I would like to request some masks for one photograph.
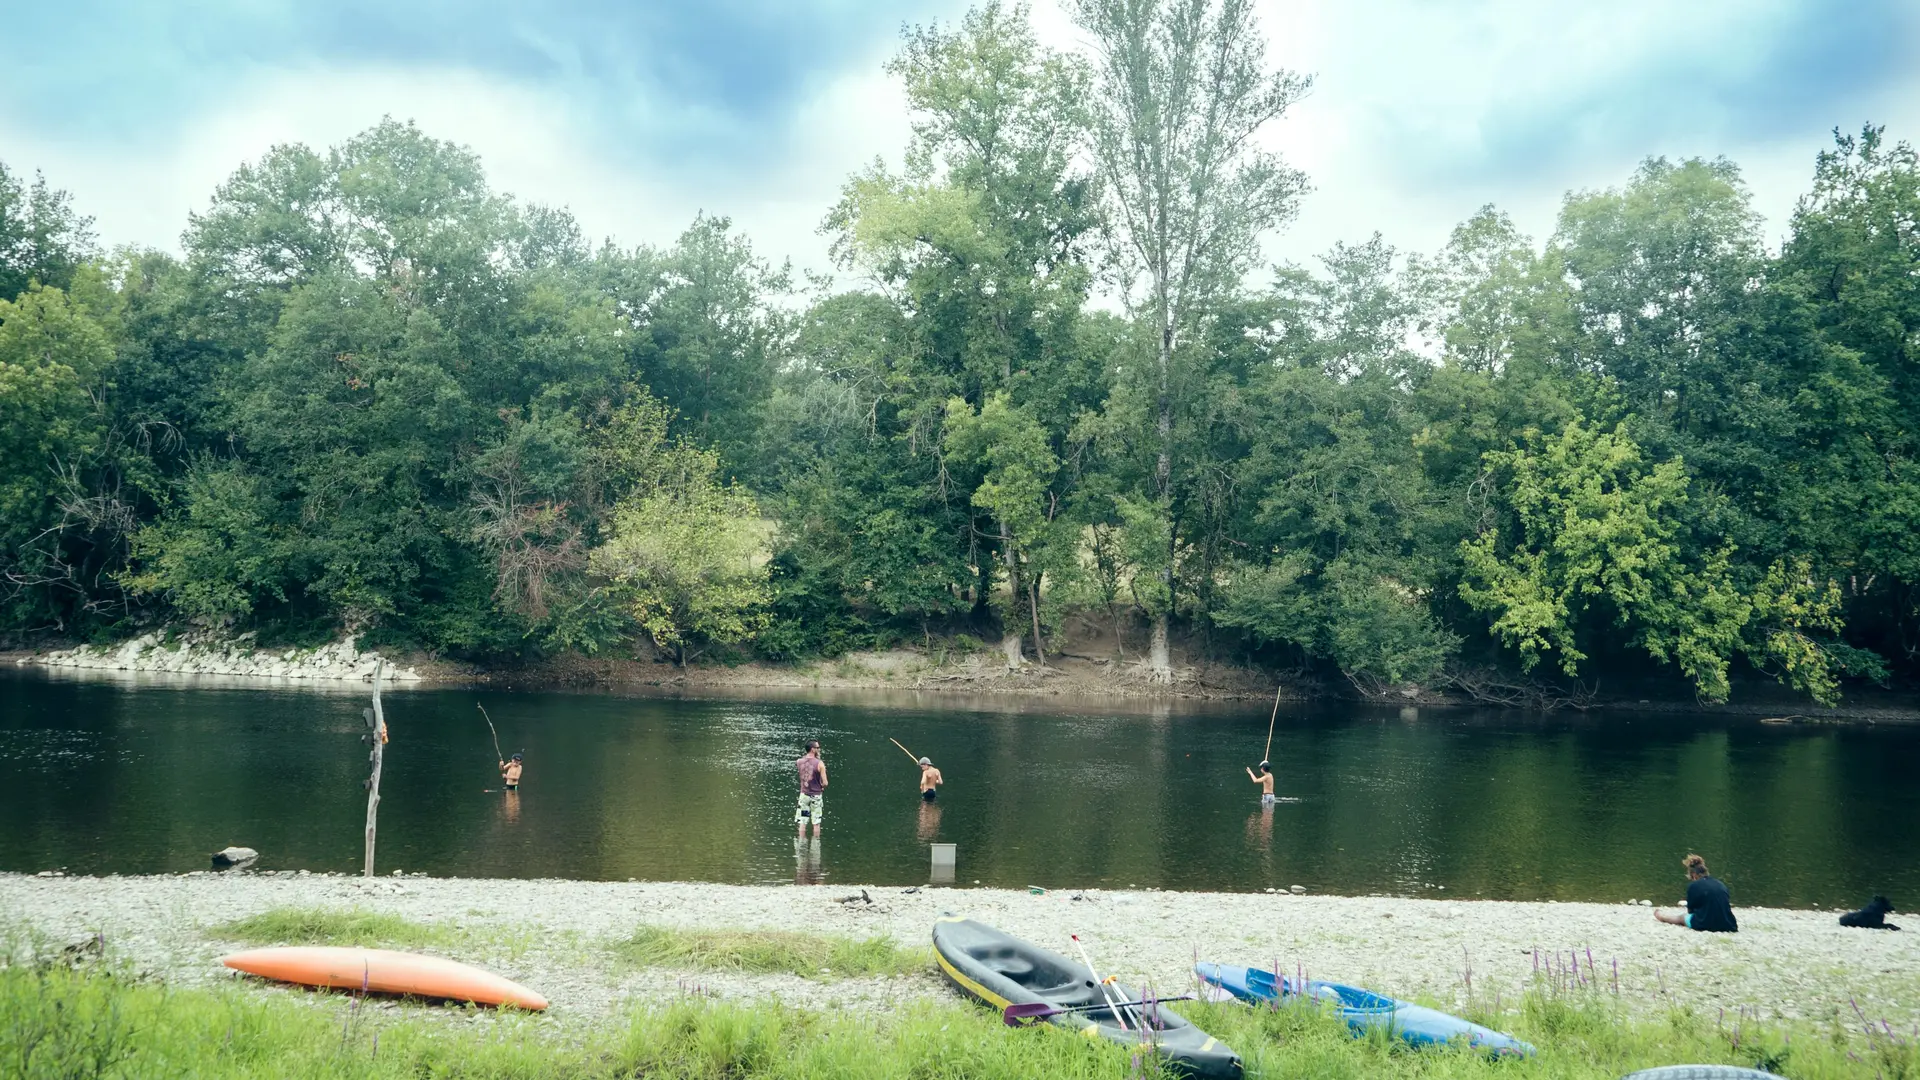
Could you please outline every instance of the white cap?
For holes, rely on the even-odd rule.
[[[931,765],[930,759],[926,757],[921,757],[918,761],[919,764],[925,766]]]

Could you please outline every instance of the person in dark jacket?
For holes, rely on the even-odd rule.
[[[1677,913],[1669,915],[1656,908],[1653,915],[1658,921],[1706,932],[1738,932],[1738,924],[1731,907],[1729,890],[1725,884],[1710,875],[1704,859],[1696,854],[1688,854],[1684,862],[1690,881],[1686,898],[1687,913],[1683,916]]]

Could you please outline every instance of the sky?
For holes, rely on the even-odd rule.
[[[390,115],[479,152],[494,186],[526,201],[570,207],[589,236],[623,244],[669,244],[699,211],[731,217],[763,255],[817,271],[832,268],[818,226],[847,176],[878,157],[898,166],[910,124],[901,93],[882,71],[905,23],[956,20],[968,5],[952,0],[467,0],[174,0],[71,0],[58,4],[0,0],[0,161],[71,191],[104,242],[178,250],[181,229],[235,167],[281,142],[327,148]],[[1621,186],[1648,155],[1728,157],[1741,165],[1776,244],[1832,130],[1884,124],[1892,138],[1920,142],[1920,44],[1920,0],[1607,0],[1259,0],[1270,61],[1314,78],[1313,92],[1263,136],[1313,183],[1296,220],[1267,241],[1271,259],[1304,262],[1338,242],[1362,242],[1377,230],[1402,251],[1433,251],[1478,207],[1492,202],[1543,239],[1566,191]],[[1045,43],[1081,49],[1086,42],[1054,0],[1035,0],[1033,19]]]

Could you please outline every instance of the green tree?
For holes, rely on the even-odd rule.
[[[1467,573],[1460,592],[1470,606],[1493,615],[1492,633],[1519,652],[1528,671],[1547,653],[1556,653],[1564,673],[1574,676],[1588,656],[1586,641],[1611,625],[1654,659],[1679,667],[1706,701],[1723,701],[1729,692],[1728,669],[1733,656],[1747,653],[1760,667],[1777,666],[1784,681],[1830,703],[1851,657],[1813,636],[1837,630],[1838,589],[1812,579],[1805,566],[1771,568],[1757,595],[1735,579],[1729,546],[1709,546],[1689,537],[1680,514],[1688,499],[1688,477],[1680,460],[1648,464],[1624,425],[1600,431],[1575,422],[1557,437],[1528,433],[1526,446],[1487,455],[1489,469],[1514,522],[1512,529],[1489,528],[1461,545]]]
[[[1835,146],[1817,156],[1811,190],[1797,205],[1777,277],[1808,299],[1819,338],[1856,364],[1799,391],[1821,406],[1825,422],[1809,430],[1794,450],[1829,467],[1807,481],[1801,512],[1818,533],[1793,537],[1804,550],[1820,540],[1825,563],[1844,575],[1850,637],[1912,665],[1920,652],[1920,498],[1920,320],[1920,161],[1910,143],[1887,141],[1883,128],[1867,126],[1857,136],[1835,133]]]
[[[0,161],[0,301],[14,301],[34,283],[66,289],[77,269],[95,253],[91,219],[74,212],[68,192],[50,188],[43,175],[36,173],[32,185],[25,185]]]
[[[13,300],[0,299],[0,439],[0,596],[5,598],[8,627],[66,629],[75,608],[84,606],[90,587],[61,545],[72,519],[85,515],[85,474],[90,460],[103,450],[108,424],[102,404],[112,357],[111,338],[98,321],[60,289],[35,284]]]
[[[625,341],[630,370],[677,413],[677,427],[719,451],[730,469],[755,471],[751,449],[777,372],[790,346],[792,322],[777,302],[791,288],[788,268],[774,267],[754,255],[750,241],[734,232],[729,219],[701,214],[668,251],[603,249],[593,270],[601,288],[612,297]]]
[[[728,643],[748,640],[767,624],[766,608],[771,600],[764,533],[754,501],[742,488],[719,481],[719,457],[711,451],[685,449],[672,455],[670,470],[648,493],[621,502],[613,511],[611,537],[590,556],[595,571],[611,580],[613,593],[660,648],[672,650],[680,666],[685,667],[692,642]]]
[[[1025,576],[1021,546],[1032,539],[993,514],[1019,500],[993,493],[975,498],[992,465],[984,453],[947,451],[948,401],[958,397],[968,413],[982,413],[997,394],[1011,411],[1036,423],[1044,453],[1058,459],[1074,417],[1104,397],[1104,373],[1097,357],[1080,350],[1077,326],[1090,282],[1084,247],[1095,224],[1087,179],[1074,162],[1084,139],[1085,70],[1074,60],[1038,46],[1023,8],[991,4],[969,13],[958,28],[913,28],[889,70],[902,79],[916,121],[903,175],[877,165],[852,179],[826,223],[841,262],[879,281],[896,310],[880,350],[858,349],[859,365],[833,361],[818,370],[857,401],[865,437],[836,444],[859,459],[824,460],[819,484],[800,482],[813,504],[826,497],[872,499],[867,511],[835,514],[836,519],[892,523],[879,551],[911,552],[859,590],[890,609],[911,595],[924,619],[952,607],[963,589],[976,616],[985,615],[1003,582],[1010,601],[995,605],[1010,658],[1019,656],[1025,627],[1044,623],[1033,608],[1042,584]],[[856,554],[843,564],[881,569]],[[854,301],[817,309],[854,313]],[[863,309],[859,318],[880,322],[879,314]],[[1054,506],[1068,494],[1053,487]]]
[[[1151,387],[1152,423],[1160,443],[1147,496],[1174,511],[1174,355],[1220,300],[1235,293],[1258,255],[1259,237],[1292,215],[1305,178],[1256,145],[1256,135],[1306,93],[1310,81],[1283,70],[1269,72],[1251,0],[1076,0],[1071,10],[1095,43],[1097,80],[1093,111],[1096,154],[1121,239],[1115,250],[1131,277],[1145,278],[1144,294],[1132,306],[1155,336],[1152,367],[1141,380]],[[1153,612],[1149,667],[1159,681],[1171,680],[1167,611]],[[1168,528],[1169,553],[1163,564],[1171,593],[1178,528]]]
[[[978,468],[983,477],[971,496],[971,502],[997,522],[1001,531],[998,537],[1007,588],[1001,622],[1009,628],[1007,651],[1009,666],[1018,666],[1021,658],[1019,625],[1030,623],[1036,657],[1045,664],[1041,610],[1042,580],[1049,570],[1058,572],[1071,566],[1072,531],[1056,526],[1058,498],[1052,489],[1060,467],[1044,429],[1032,416],[1012,404],[1006,393],[996,393],[976,412],[959,397],[949,400],[943,438],[950,463]]]
[[[1220,365],[1222,376],[1239,368],[1247,373],[1207,399],[1238,404],[1212,421],[1234,433],[1201,459],[1216,458],[1234,496],[1218,517],[1223,554],[1197,561],[1229,580],[1209,618],[1218,625],[1244,630],[1258,642],[1290,644],[1309,660],[1327,660],[1365,690],[1435,678],[1451,658],[1461,639],[1438,620],[1433,599],[1447,588],[1453,548],[1465,528],[1445,490],[1436,488],[1418,448],[1424,423],[1419,392],[1432,371],[1405,347],[1418,307],[1394,270],[1394,252],[1377,236],[1363,246],[1336,245],[1316,271],[1284,268],[1269,295],[1216,322],[1214,351],[1224,355],[1241,341],[1265,342],[1253,356]]]

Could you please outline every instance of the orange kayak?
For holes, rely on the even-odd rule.
[[[438,998],[492,1005],[510,1005],[531,1010],[546,1010],[548,999],[514,982],[484,970],[447,959],[398,951],[341,947],[271,947],[236,953],[222,958],[223,965],[239,971],[281,981],[316,986]]]

